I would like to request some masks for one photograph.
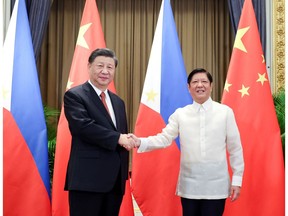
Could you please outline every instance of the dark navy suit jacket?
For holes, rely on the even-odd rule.
[[[125,188],[125,182],[128,176],[128,168],[129,154],[127,150],[118,144],[118,140],[121,133],[124,134],[128,133],[125,105],[122,99],[112,92],[108,91],[116,118],[116,127],[115,127],[109,114],[106,110],[101,100],[91,85],[87,82],[68,90],[64,96],[64,110],[72,137],[72,142],[66,177],[65,190],[72,190],[98,192],[109,192],[115,184],[119,173],[121,181],[121,190],[124,195]]]

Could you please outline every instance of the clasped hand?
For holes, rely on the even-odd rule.
[[[133,134],[131,133],[127,134],[121,134],[119,139],[118,143],[127,150],[129,151],[134,148],[138,148],[140,146],[141,142],[141,140]]]

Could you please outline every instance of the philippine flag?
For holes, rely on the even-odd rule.
[[[3,82],[2,90],[3,96],[3,179],[4,182],[3,187],[3,199],[4,215],[14,216],[18,215],[41,216],[51,216],[50,190],[48,162],[47,137],[47,133],[41,97],[30,30],[26,8],[25,0],[17,0],[15,3],[6,38],[3,49],[3,64],[0,65]]]
[[[177,108],[182,107],[192,103],[192,99],[188,91],[187,82],[187,76],[182,56],[175,24],[173,14],[169,0],[163,0],[160,11],[156,28],[149,61],[136,123],[135,128],[135,136],[144,137],[157,134],[166,126],[169,117]],[[142,154],[133,153],[132,174],[132,189],[134,197],[143,215],[154,215],[177,216],[182,214],[180,199],[175,194],[180,161],[180,146],[178,140],[168,148],[164,149]]]

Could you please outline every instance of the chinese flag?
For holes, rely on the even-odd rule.
[[[244,3],[236,36],[224,91],[223,96],[222,103],[226,104],[231,107],[234,111],[240,132],[244,155],[245,167],[241,194],[238,200],[234,202],[226,201],[226,206],[224,215],[243,216],[269,216],[273,215],[284,216],[284,165],[279,126],[277,120],[266,69],[265,61],[262,49],[253,6],[251,0],[246,0]]]
[[[129,174],[129,178],[126,182],[125,194],[123,198],[119,214],[119,216],[134,216],[134,210],[132,198],[132,194],[130,180],[130,176]]]
[[[92,51],[98,48],[104,48],[106,47],[99,15],[95,0],[86,0],[75,49],[67,85],[67,90],[83,83],[89,79],[87,67],[89,57]],[[52,216],[68,216],[69,214],[68,192],[63,190],[65,182],[67,165],[68,163],[71,145],[71,137],[64,111],[62,106],[62,109],[58,125],[54,169],[52,193]],[[113,92],[116,92],[113,81],[108,88]],[[130,184],[126,184],[127,191],[130,193]],[[123,199],[123,204],[126,201],[129,199]],[[132,197],[131,199],[131,209],[132,207]]]

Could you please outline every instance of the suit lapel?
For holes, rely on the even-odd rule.
[[[116,129],[114,124],[109,114],[103,104],[101,100],[93,88],[88,81],[87,82],[83,84],[83,88],[85,91],[90,100],[93,104],[90,105],[95,106],[100,110],[100,111],[103,115],[115,129]],[[115,113],[115,110],[113,104],[112,102],[112,105]],[[96,113],[96,108],[95,111]],[[115,115],[116,117],[116,112]],[[116,119],[117,121],[117,118]]]

